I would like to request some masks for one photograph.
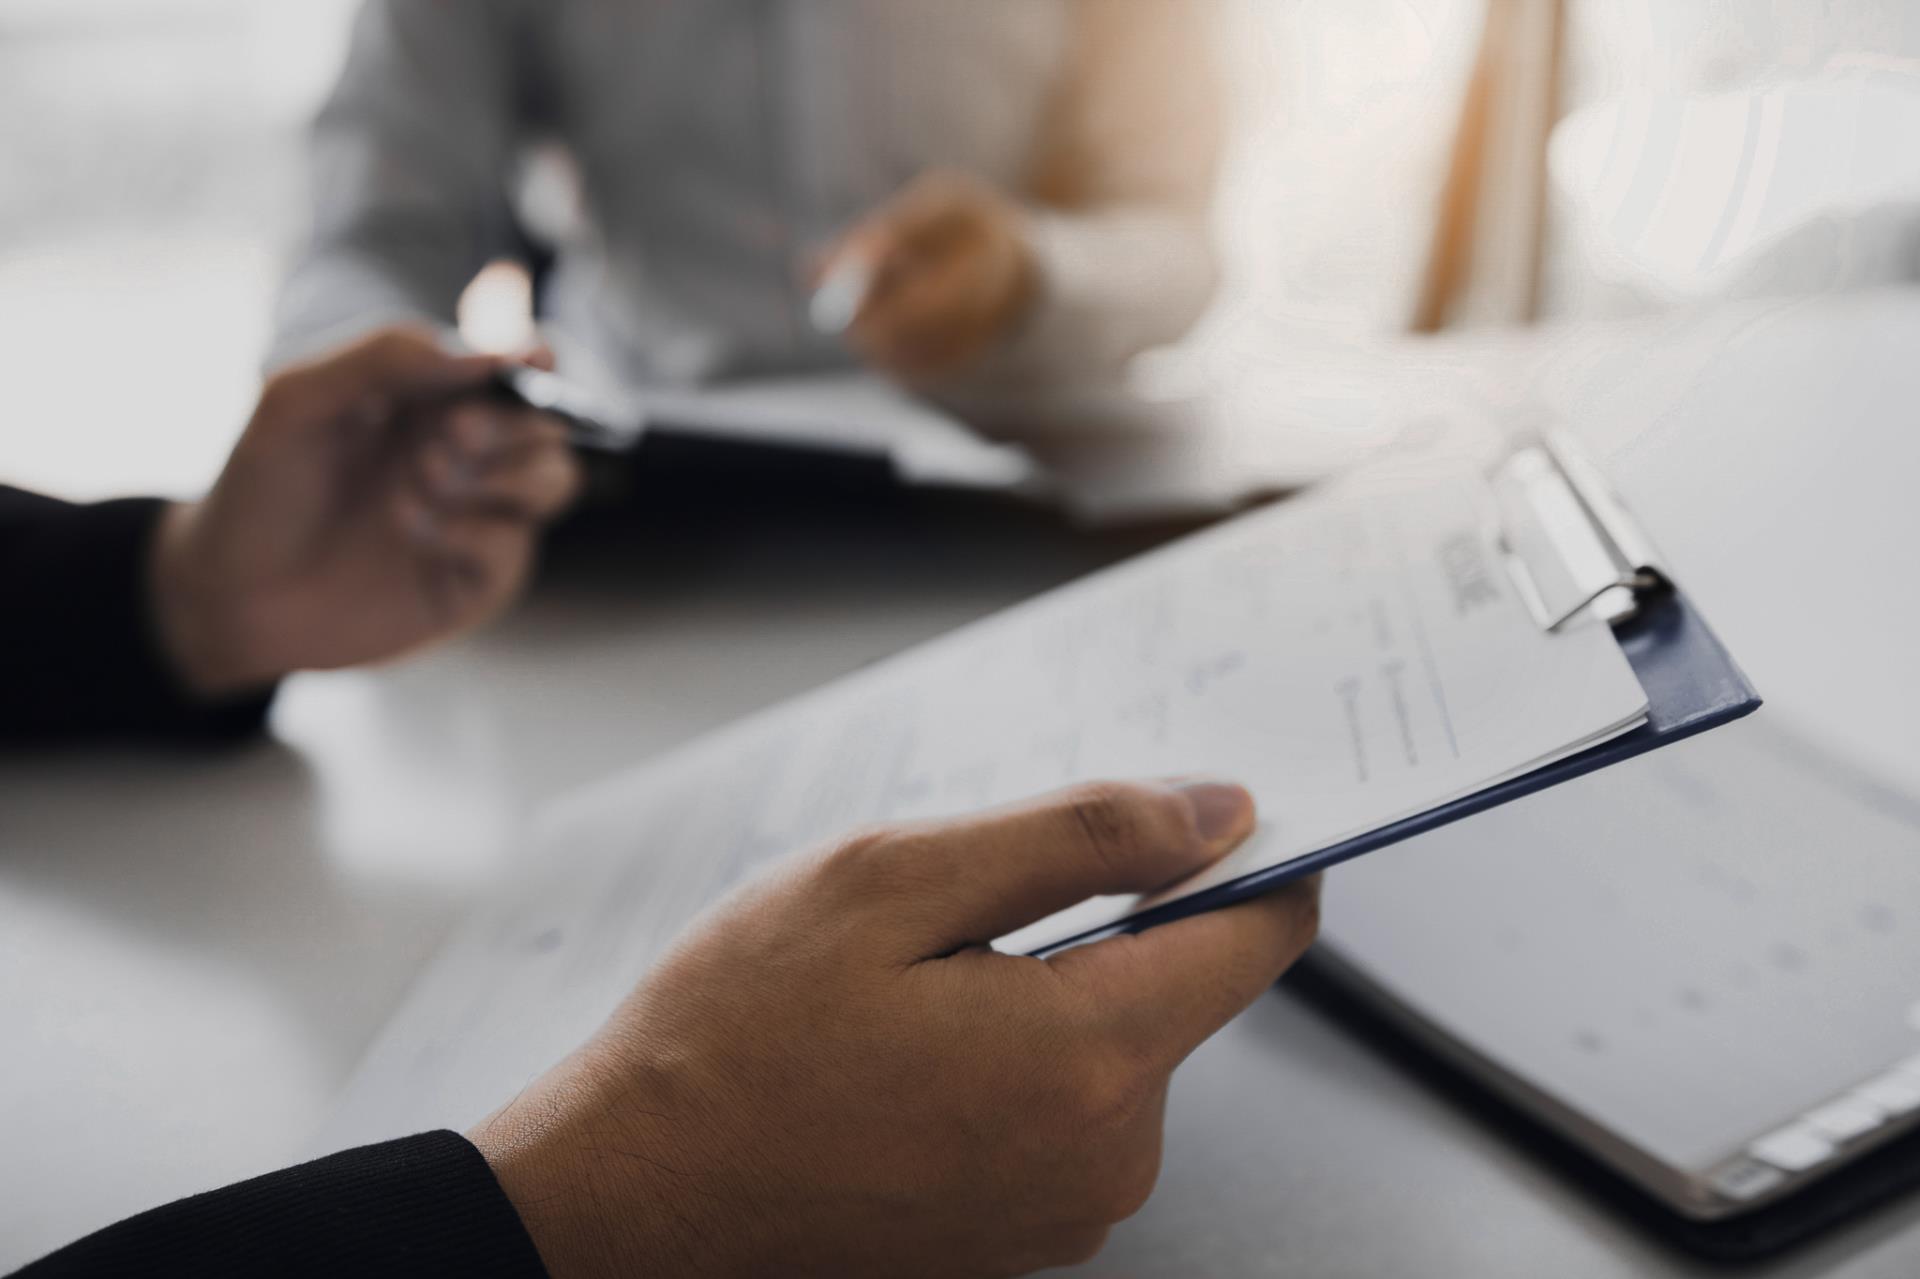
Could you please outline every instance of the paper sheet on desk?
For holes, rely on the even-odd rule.
[[[666,758],[587,790],[549,814],[533,878],[475,917],[440,957],[369,1058],[329,1143],[434,1123],[469,1124],[589,1033],[686,920],[759,864],[860,823],[965,812],[1088,778],[1210,774],[1246,782],[1260,800],[1263,826],[1248,845],[1181,892],[1286,860],[1440,803],[1628,729],[1645,718],[1646,696],[1604,625],[1543,634],[1499,571],[1479,473],[1376,473],[1241,518],[1052,593],[713,734]],[[1125,918],[1141,901],[1103,897],[1002,940],[1003,948],[1031,950]]]

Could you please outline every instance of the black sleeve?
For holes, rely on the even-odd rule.
[[[478,1150],[454,1132],[441,1131],[353,1150],[177,1202],[123,1221],[26,1267],[14,1279],[62,1279],[130,1275],[219,1279],[224,1276],[401,1277],[470,1276],[476,1279],[545,1279],[546,1271],[517,1213]]]
[[[184,737],[218,741],[258,730],[272,696],[270,691],[215,703],[194,698],[182,689],[159,649],[153,626],[146,566],[163,502],[139,498],[79,506],[0,486],[0,745],[102,736]]]

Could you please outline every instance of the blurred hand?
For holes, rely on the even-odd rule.
[[[921,177],[849,231],[827,256],[820,274],[822,281],[850,263],[858,263],[872,278],[865,303],[856,313],[846,335],[851,346],[873,366],[913,382],[935,381],[962,372],[1011,335],[1032,308],[1038,289],[1038,270],[1018,205],[983,181],[955,172],[937,171]]]
[[[579,476],[560,424],[539,414],[474,398],[505,362],[496,357],[451,355],[426,333],[391,331],[272,378],[213,491],[200,502],[172,507],[163,520],[153,562],[153,593],[160,636],[189,686],[208,695],[247,688],[299,669],[332,668],[389,658],[479,625],[507,606],[527,578],[539,529],[575,495]]]
[[[1253,802],[1242,788],[1211,784],[1099,784],[968,820],[878,829],[776,870],[699,921],[590,1042],[471,1134],[519,1210],[555,1279],[624,1274],[915,1276],[1004,1276],[1093,1256],[1112,1225],[1141,1207],[1157,1178],[1168,1076],[1185,1056],[1270,986],[1306,947],[1317,929],[1318,882],[1297,885],[1251,903],[1038,959],[999,955],[983,943],[1092,895],[1154,889],[1192,874],[1239,844],[1254,825]]]

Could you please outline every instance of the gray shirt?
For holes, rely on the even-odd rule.
[[[450,322],[459,293],[484,262],[514,249],[512,203],[531,146],[558,141],[576,175],[583,217],[567,226],[545,310],[558,337],[624,380],[686,382],[737,374],[831,367],[847,361],[837,344],[810,331],[804,309],[809,260],[840,231],[930,166],[957,166],[1018,192],[1032,164],[1035,135],[1071,49],[1071,0],[369,0],[357,23],[345,72],[313,129],[313,236],[286,287],[279,312],[276,363],[386,322]],[[1066,233],[1057,225],[1041,241],[1058,242],[1063,295],[1118,256],[1163,263],[1207,254],[1190,227],[1120,219]],[[1114,355],[1169,335],[1166,321],[1105,323],[1107,333],[1062,334],[1096,309],[1089,300],[1058,296],[1032,336],[1056,352],[1076,345]]]

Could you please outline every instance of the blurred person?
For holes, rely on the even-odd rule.
[[[1223,123],[1211,0],[820,0],[661,0],[623,4],[568,0],[367,0],[344,69],[312,135],[314,232],[282,295],[275,362],[396,319],[452,324],[461,292],[489,260],[521,252],[515,226],[529,222],[560,242],[542,308],[564,371],[618,389],[865,364],[921,386],[978,389],[1111,375],[1139,350],[1180,337],[1212,297],[1215,265],[1207,220]],[[563,154],[581,216],[555,215],[552,198],[515,209],[515,192]],[[816,286],[833,280],[849,289],[827,334],[808,315]]]
[[[589,1042],[467,1134],[433,1131],[331,1156],[150,1211],[73,1244],[19,1273],[39,1279],[103,1275],[549,1275],[557,1279],[634,1274],[1008,1275],[1093,1256],[1112,1225],[1141,1207],[1157,1179],[1168,1078],[1183,1058],[1264,991],[1310,943],[1318,923],[1318,884],[1040,959],[1000,955],[987,942],[1094,894],[1150,891],[1193,874],[1240,845],[1255,825],[1252,797],[1234,784],[1189,781],[1093,784],[977,817],[877,828],[776,866],[700,919]],[[15,744],[133,732],[163,738],[237,737],[258,727],[275,679],[291,670],[381,660],[474,627],[506,606],[525,579],[539,528],[572,497],[578,478],[558,423],[529,412],[470,413],[504,362],[445,353],[429,335],[393,331],[274,377],[214,489],[200,502],[121,501],[82,507],[0,490],[0,586],[12,606],[0,634],[0,723]]]

